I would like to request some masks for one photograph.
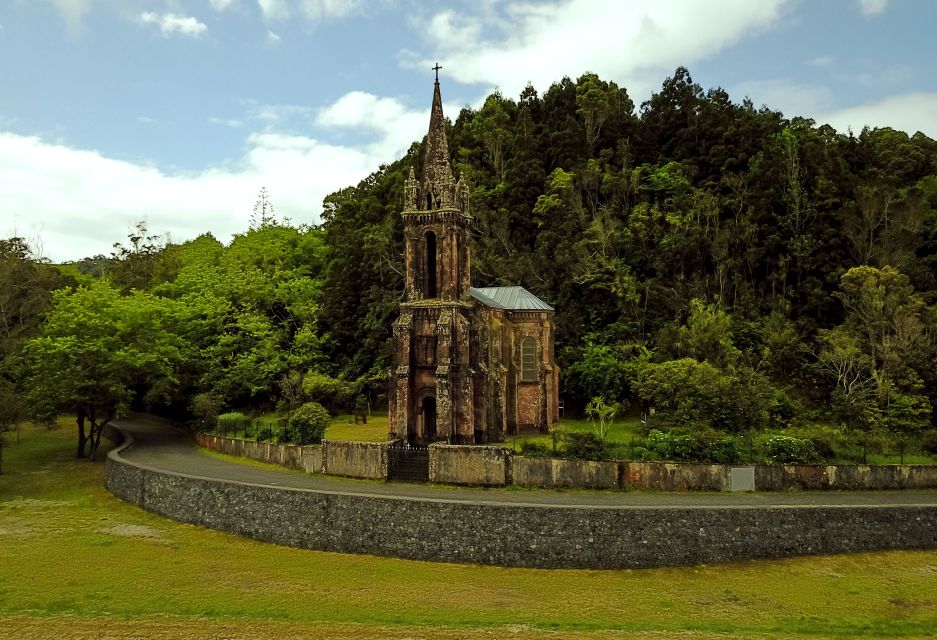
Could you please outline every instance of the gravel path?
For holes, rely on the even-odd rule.
[[[307,490],[388,496],[396,498],[582,507],[663,508],[677,506],[696,508],[754,507],[765,506],[788,507],[889,506],[899,505],[937,506],[937,490],[860,492],[838,491],[823,492],[701,493],[598,491],[565,491],[506,489],[474,489],[346,479],[288,470],[270,469],[218,458],[199,448],[189,435],[164,420],[146,415],[134,415],[114,422],[115,426],[133,437],[133,445],[121,452],[122,457],[137,464],[161,470],[219,480]]]

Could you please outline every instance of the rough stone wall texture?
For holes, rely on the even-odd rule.
[[[332,475],[371,479],[386,479],[388,468],[388,442],[359,442],[331,441],[325,440],[322,446],[323,472]]]
[[[304,446],[272,443],[261,443],[217,436],[197,432],[195,438],[199,446],[227,454],[294,469],[302,469],[312,473],[318,473],[322,471],[322,462],[321,445],[308,445]]]
[[[750,559],[894,549],[937,548],[937,508],[906,506],[878,507],[641,508],[559,507],[412,499],[299,490],[207,480],[138,467],[122,459],[117,449],[108,455],[105,484],[116,495],[143,508],[174,519],[284,545],[337,552],[365,553],[423,560],[550,568],[630,568],[689,565]]]
[[[844,490],[883,489],[916,489],[937,487],[937,466],[896,465],[778,465],[776,466],[755,466],[755,488],[760,491],[777,491],[797,489],[810,490],[840,489]]]
[[[434,444],[429,446],[429,482],[478,486],[504,486],[510,483],[511,456],[508,450],[497,446],[475,446],[469,447],[454,445]]]
[[[624,488],[639,489],[650,489],[670,491],[722,491],[729,489],[729,476],[731,467],[726,465],[712,465],[648,462],[622,462],[622,484]]]
[[[612,461],[601,462],[542,458],[518,457],[513,458],[512,465],[513,482],[521,486],[547,488],[589,488],[602,489],[619,487],[619,463]]]

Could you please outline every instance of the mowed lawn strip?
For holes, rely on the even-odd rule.
[[[119,501],[102,487],[103,464],[73,460],[74,430],[69,424],[56,431],[25,427],[20,442],[7,448],[5,475],[0,476],[0,617],[12,620],[48,619],[51,625],[65,614],[85,620],[168,618],[200,628],[211,621],[228,626],[234,620],[329,628],[339,637],[382,637],[384,629],[422,629],[412,635],[427,638],[426,629],[439,629],[438,637],[495,637],[521,631],[534,638],[538,632],[601,633],[613,630],[638,634],[689,632],[691,638],[720,633],[740,636],[924,635],[937,629],[937,552],[900,552],[792,559],[689,568],[631,571],[537,570],[442,564],[299,550],[271,545],[160,518]]]

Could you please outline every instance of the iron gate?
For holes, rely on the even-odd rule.
[[[388,481],[420,482],[424,483],[429,481],[429,452],[427,446],[415,446],[405,442],[392,444],[388,449]]]

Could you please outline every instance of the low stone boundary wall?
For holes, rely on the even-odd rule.
[[[937,466],[899,465],[758,465],[754,466],[622,461],[595,462],[552,458],[529,458],[516,456],[509,461],[513,485],[546,488],[615,488],[631,490],[692,491],[755,491],[924,489],[937,488]]]
[[[317,473],[322,472],[322,445],[293,445],[257,442],[202,433],[196,433],[195,438],[198,445],[221,453],[294,469],[304,470],[310,473]]]
[[[429,449],[429,482],[451,484],[481,486],[504,486],[511,483],[511,453],[506,448],[498,446],[467,446],[440,444],[430,444]]]
[[[325,440],[322,445],[323,472],[332,475],[370,479],[388,479],[388,448],[391,442],[369,442],[331,441]]]
[[[686,491],[888,490],[937,488],[937,466],[905,465],[732,465],[623,461],[588,461],[553,458],[532,458],[514,455],[510,450],[500,446],[460,446],[434,444],[429,446],[430,482],[478,486],[503,486],[513,484],[524,487]],[[200,446],[224,453],[311,472],[366,479],[387,479],[388,442],[324,441],[322,445],[304,446],[255,442],[198,433],[195,438]]]
[[[515,457],[512,463],[514,484],[527,487],[552,488],[586,488],[603,489],[620,487],[619,462],[610,461],[586,461],[546,458]]]
[[[788,556],[900,549],[937,548],[937,506],[762,506],[738,508],[724,507],[611,507],[514,504],[318,491],[225,481],[174,473],[131,462],[120,456],[129,442],[108,454],[104,481],[111,492],[128,502],[170,518],[275,543],[314,550],[372,554],[423,560],[527,567],[608,569],[674,566]]]

